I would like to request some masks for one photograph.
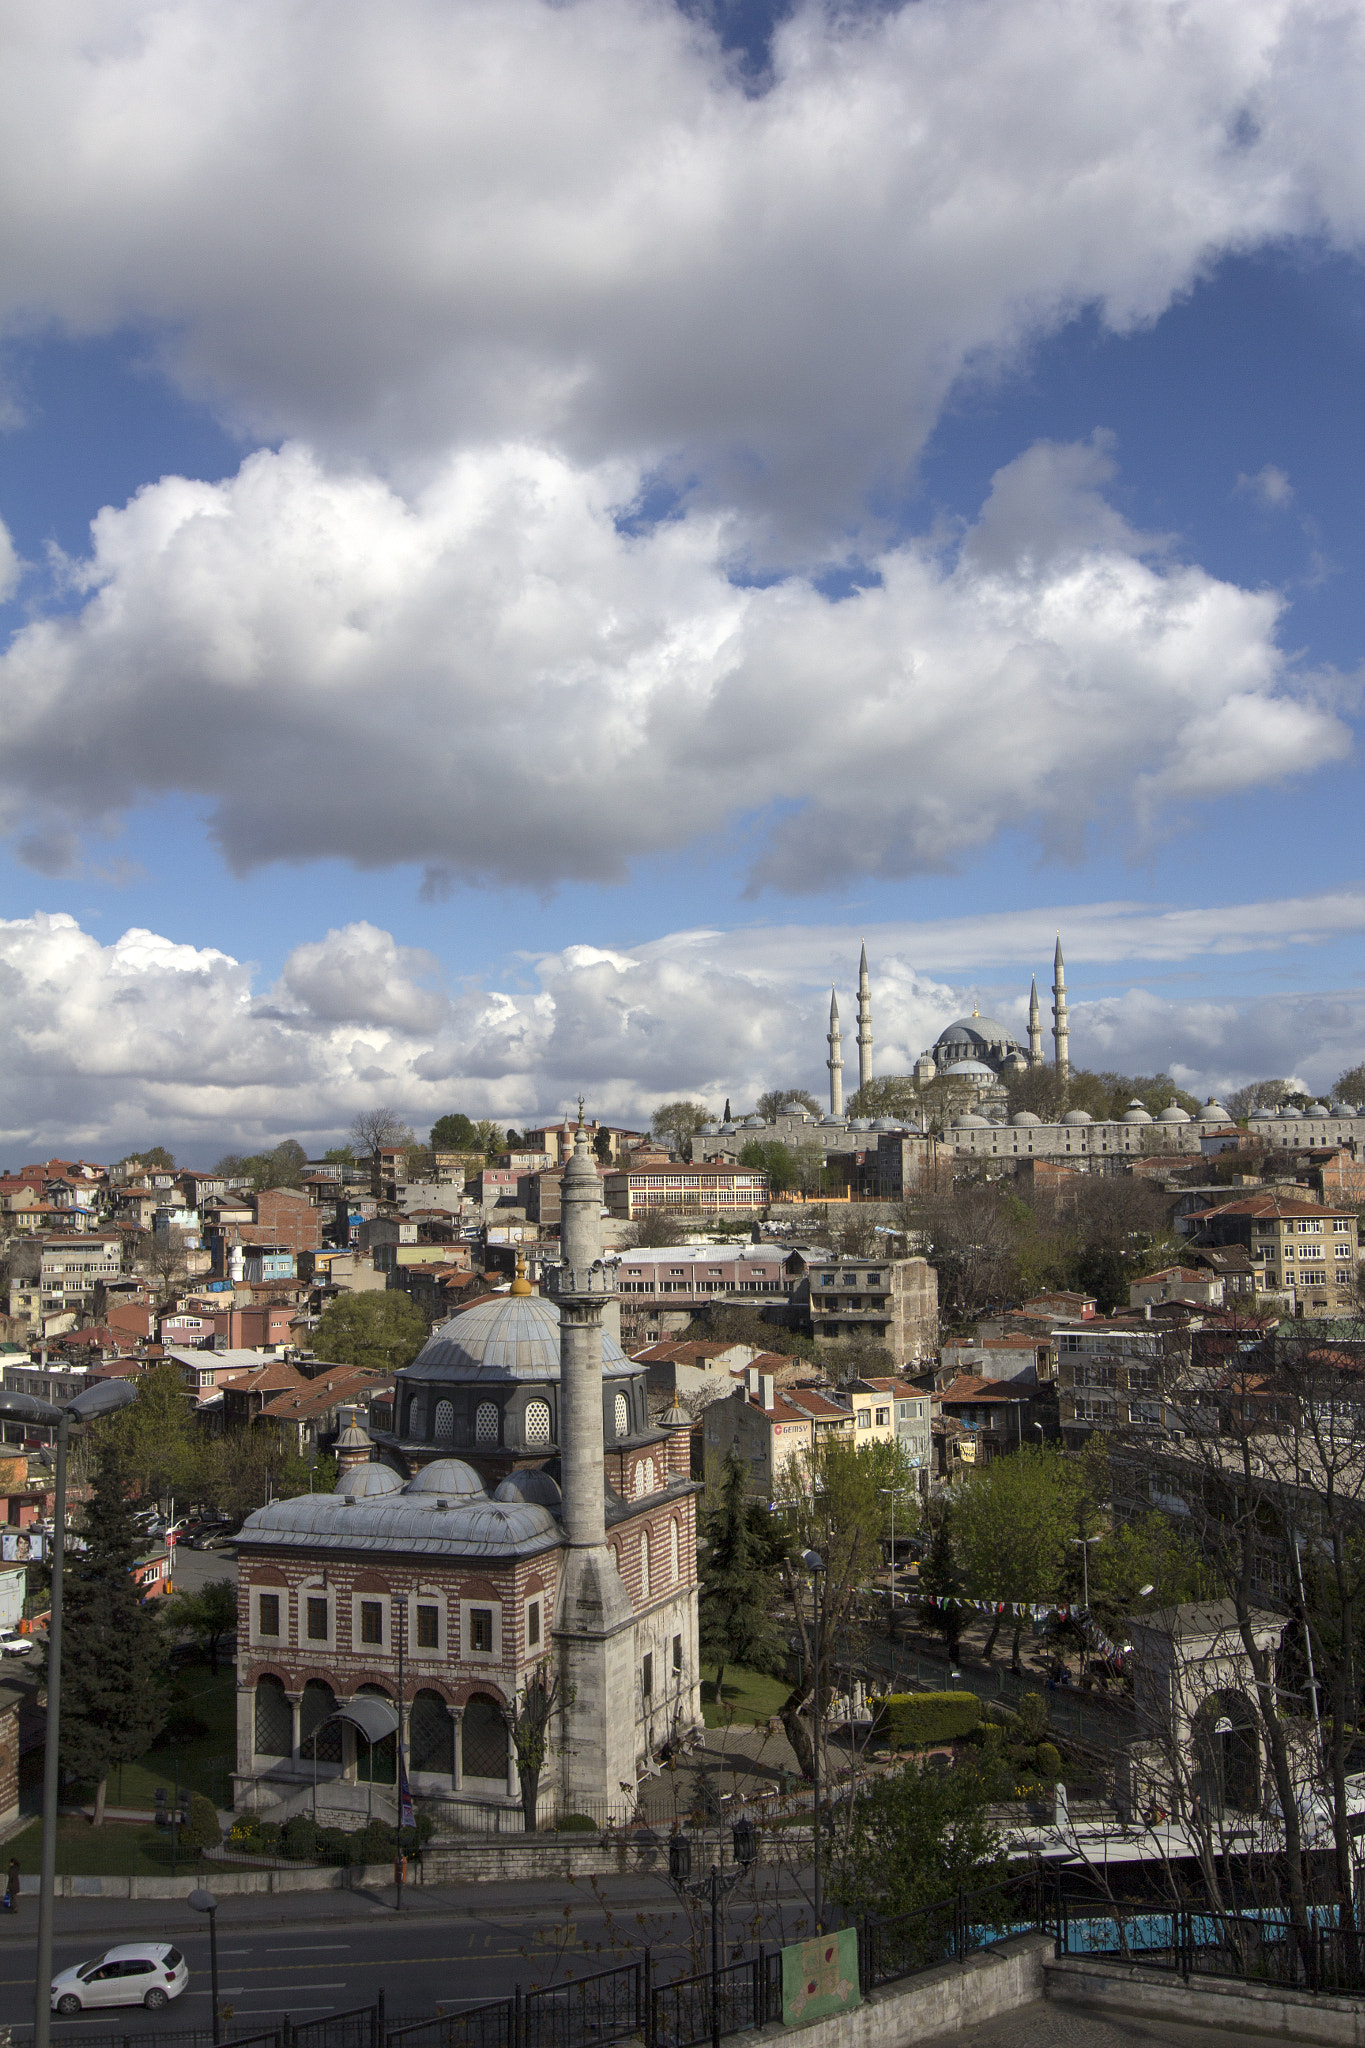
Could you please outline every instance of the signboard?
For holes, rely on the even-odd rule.
[[[855,2008],[861,2003],[856,1929],[846,1928],[807,1941],[786,1946],[782,1949],[783,2020],[786,2025],[817,2019]]]

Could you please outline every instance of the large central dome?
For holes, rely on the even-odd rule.
[[[436,1380],[446,1382],[560,1380],[560,1318],[557,1304],[540,1296],[508,1297],[481,1304],[452,1318],[434,1332],[414,1362],[400,1375],[405,1381]],[[639,1371],[604,1330],[602,1341],[604,1376],[628,1376]]]
[[[1020,1050],[1014,1035],[995,1019],[981,1015],[956,1020],[945,1027],[936,1041],[936,1047],[945,1050],[960,1046],[984,1050],[991,1049]]]

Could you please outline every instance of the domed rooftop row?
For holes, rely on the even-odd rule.
[[[340,1541],[347,1549],[388,1551],[399,1545],[406,1554],[510,1560],[559,1545],[560,1488],[548,1474],[539,1471],[511,1474],[490,1495],[476,1470],[459,1459],[445,1458],[432,1462],[407,1481],[388,1464],[360,1464],[342,1476],[333,1494],[309,1494],[275,1502],[249,1516],[237,1540],[245,1546],[334,1549]]]

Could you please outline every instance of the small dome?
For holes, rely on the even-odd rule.
[[[1015,1114],[1011,1120],[1012,1124],[1016,1127],[1036,1127],[1041,1125],[1041,1118],[1034,1113],[1024,1110]]]
[[[1201,1120],[1205,1122],[1227,1123],[1232,1122],[1229,1114],[1223,1106],[1213,1097],[1208,1097],[1201,1112]]]
[[[720,1127],[722,1134],[730,1135],[735,1133],[738,1127],[734,1122],[728,1122]]]
[[[700,1126],[699,1135],[706,1137],[714,1137],[720,1134],[720,1125],[713,1123],[707,1123]]]
[[[1295,1107],[1287,1104],[1280,1107],[1276,1113],[1277,1120],[1295,1121],[1301,1119],[1301,1112]]]
[[[765,1128],[764,1120],[755,1114],[744,1119],[741,1129],[760,1129]]]
[[[890,1118],[879,1118],[872,1121],[871,1128],[879,1132],[889,1132],[901,1128]]]
[[[1190,1121],[1188,1114],[1172,1101],[1161,1111],[1156,1119],[1158,1123],[1169,1125],[1182,1124]]]
[[[561,1490],[555,1480],[544,1469],[517,1469],[508,1475],[497,1487],[492,1497],[497,1502],[507,1504],[525,1503],[545,1507],[557,1512],[561,1505]]]
[[[952,1061],[943,1071],[948,1076],[960,1076],[995,1079],[994,1071],[982,1061],[969,1058]]]
[[[472,1467],[459,1459],[448,1458],[437,1460],[425,1466],[401,1489],[407,1494],[433,1493],[449,1497],[486,1497],[482,1481]]]
[[[387,1465],[371,1462],[353,1467],[341,1477],[335,1489],[337,1495],[351,1499],[371,1499],[403,1490],[403,1481],[399,1474]]]
[[[1081,1109],[1076,1109],[1067,1112],[1061,1120],[1065,1126],[1077,1126],[1090,1125],[1093,1121],[1091,1114]]]
[[[841,1116],[837,1116],[831,1113],[821,1119],[822,1126],[831,1126],[843,1128],[846,1120]]]
[[[855,1118],[850,1123],[849,1128],[853,1131],[869,1131],[872,1127],[871,1120],[864,1118]]]
[[[1326,1105],[1319,1102],[1311,1105],[1306,1113],[1310,1117],[1324,1118],[1330,1116],[1331,1112]]]
[[[1121,1120],[1125,1124],[1133,1125],[1142,1124],[1149,1124],[1153,1122],[1151,1114],[1140,1100],[1134,1098]]]
[[[973,1113],[967,1113],[953,1120],[952,1128],[957,1129],[980,1128],[988,1128],[988,1120],[983,1116]]]

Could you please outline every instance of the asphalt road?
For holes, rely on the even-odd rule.
[[[392,1887],[374,1893],[225,1899],[218,1912],[220,2003],[235,2020],[271,2024],[285,2013],[302,2022],[374,2002],[382,1988],[389,2018],[416,2017],[509,1995],[518,1982],[527,1989],[634,1960],[650,1945],[658,1980],[689,1974],[709,1958],[709,1921],[695,1908],[691,1924],[664,1878],[646,1877],[600,1885],[539,1886],[518,1895],[510,1888],[408,1891],[402,1913],[395,1911]],[[211,2024],[209,1946],[206,1922],[182,1902],[162,1903],[58,1902],[53,1972],[140,1935],[173,1942],[185,1952],[191,1973],[187,1992],[159,2015],[122,2007],[52,2024],[54,2041],[109,2031],[167,2031]],[[0,2026],[32,2022],[36,1904],[24,1900],[25,1927],[0,1933]],[[761,1895],[768,1943],[808,1932],[799,1898],[773,1899],[773,1872],[743,1883],[726,1910],[730,1953],[742,1942]]]

